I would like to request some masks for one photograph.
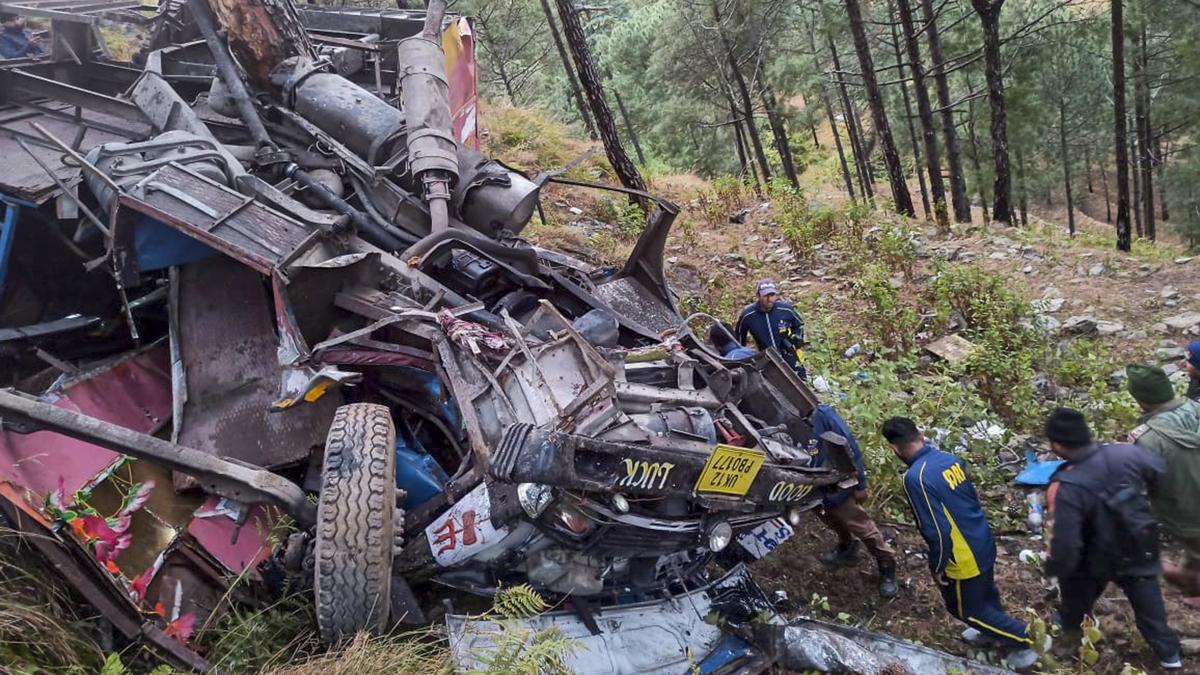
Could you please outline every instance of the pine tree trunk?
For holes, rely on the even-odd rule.
[[[813,139],[814,147],[818,149],[823,148],[819,140],[816,126],[814,122],[810,122],[809,127],[812,139]]]
[[[1139,53],[1135,58],[1136,69],[1135,80],[1135,106],[1137,121],[1138,142],[1140,153],[1138,160],[1141,176],[1141,198],[1145,236],[1152,241],[1156,239],[1156,232],[1154,199],[1153,150],[1151,104],[1149,89],[1149,71],[1145,6],[1144,1],[1141,6],[1140,29],[1138,38]]]
[[[1107,172],[1102,161],[1099,166],[1106,209],[1106,222],[1111,224],[1113,219]]]
[[[874,171],[875,167],[872,161],[876,139],[874,131],[869,135],[865,132],[862,123],[863,114],[857,108],[856,102],[851,99],[851,123],[855,125],[862,148],[868,182],[872,189],[872,193],[876,192],[877,177]]]
[[[990,223],[987,198],[984,187],[984,178],[981,164],[979,160],[979,145],[976,132],[974,99],[968,102],[968,131],[971,150],[971,159],[975,175],[975,180],[979,194],[980,207],[982,208],[984,225]],[[972,89],[968,78],[968,90]]]
[[[206,0],[211,10],[218,32],[224,33],[232,53],[247,75],[251,88],[261,91],[272,91],[274,87],[270,80],[270,74],[282,61],[294,56],[313,57],[314,51],[295,6],[291,0]]]
[[[1156,167],[1159,197],[1161,212],[1161,220],[1165,222],[1169,221],[1169,211],[1164,181],[1165,152],[1167,148],[1166,144],[1163,140],[1163,136],[1160,132],[1156,139]]]
[[[904,81],[906,69],[904,59],[901,52],[899,33],[897,29],[896,21],[892,21],[891,28],[892,46],[897,69],[897,76],[901,81],[899,85],[905,110],[905,119],[914,158],[914,170],[918,180],[923,210],[926,219],[932,219],[933,213],[931,209],[929,195],[921,164],[922,157],[914,123],[914,117],[907,85]],[[889,15],[894,18],[896,14],[895,6],[889,1]]]
[[[744,151],[742,135],[742,129],[736,107],[731,99],[728,100],[732,122],[734,130],[735,148],[739,163],[740,169],[740,175],[744,181],[749,173],[747,165],[747,156]]]
[[[1112,56],[1113,64],[1114,134],[1117,191],[1116,244],[1118,250],[1130,252],[1132,244],[1130,224],[1129,181],[1129,165],[1127,152],[1124,53],[1124,37],[1123,0],[1111,0]]]
[[[716,0],[712,1],[711,8],[719,38],[726,55],[734,85],[736,86],[746,127],[764,184],[769,183],[771,178],[771,173],[754,117],[754,110],[749,89],[737,60],[735,52],[727,36]]]
[[[1011,171],[1008,148],[1006,110],[1003,86],[1003,67],[1000,50],[999,19],[1004,0],[970,0],[980,17],[984,38],[985,72],[988,87],[991,116],[991,132],[994,168],[993,201],[993,220],[1007,224],[1012,224],[1011,193]]]
[[[1028,226],[1028,194],[1026,180],[1026,166],[1023,153],[1019,147],[1016,149],[1016,155],[1018,170],[1018,200],[1021,222],[1022,226]]]
[[[640,164],[646,166],[646,160],[641,146],[639,137],[621,97],[618,91],[614,89],[613,94],[616,101],[624,124],[626,128],[630,139],[634,146]]]
[[[1090,145],[1085,145],[1085,173],[1087,184],[1087,189],[1090,195],[1094,193],[1091,171],[1092,165],[1090,151],[1091,153]]]
[[[855,201],[855,195],[853,183],[843,148],[835,117],[830,106],[827,96],[823,91],[821,95],[822,102],[830,128],[833,134],[836,149],[845,185],[849,196],[852,202]]]
[[[1059,103],[1060,159],[1062,164],[1069,231],[1070,235],[1074,236],[1076,230],[1072,189],[1070,157],[1069,159],[1066,131],[1066,103],[1065,99],[1060,98]]]
[[[590,138],[597,139],[597,133],[589,109],[585,102],[579,83],[563,42],[558,27],[548,0],[540,0],[541,7],[547,23],[554,44],[561,61],[568,80],[568,87],[578,113]]]
[[[971,223],[971,211],[961,159],[950,96],[948,79],[944,71],[944,62],[934,9],[933,0],[920,0],[926,35],[930,46],[931,68],[930,73],[934,79],[938,103],[940,110],[942,131],[945,141],[953,210],[956,223]]]
[[[794,187],[799,187],[798,176],[794,164],[785,123],[776,97],[770,85],[764,80],[762,87],[762,98],[774,139],[776,149],[780,156],[781,165],[785,176]]]
[[[913,205],[905,180],[902,167],[887,118],[881,93],[876,79],[874,66],[858,0],[844,0],[857,53],[864,85],[874,124],[887,169],[891,192],[897,211],[911,217],[915,216]]]
[[[930,192],[938,228],[943,231],[949,231],[949,220],[940,160],[940,153],[934,128],[934,120],[926,87],[924,67],[921,58],[919,41],[915,30],[909,0],[897,0],[917,102],[925,152],[926,168],[929,178]]]
[[[621,143],[611,111],[605,99],[602,83],[592,59],[580,21],[574,9],[572,0],[555,0],[563,24],[564,34],[580,78],[581,84],[589,102],[608,159],[622,185],[633,190],[646,191],[646,186],[637,168],[629,158]],[[648,215],[649,201],[639,196],[636,201]]]
[[[861,135],[858,128],[846,86],[843,81],[841,75],[842,68],[838,51],[831,35],[826,33],[827,44],[830,50],[834,67],[834,73],[838,86],[839,96],[842,107],[843,120],[846,125],[851,144],[851,148],[860,187],[864,196],[869,203],[873,203],[874,192],[871,183],[868,168],[869,159],[865,155]]]
[[[761,197],[764,193],[765,184],[760,178],[757,168],[756,163],[750,159],[751,151],[745,126],[746,121],[739,121],[739,136],[743,145],[743,152],[746,156],[751,175],[754,182],[756,194]]]
[[[1141,196],[1140,173],[1137,160],[1138,156],[1137,135],[1136,130],[1129,138],[1129,157],[1133,159],[1133,165],[1131,169],[1131,176],[1132,196],[1131,207],[1136,235],[1139,239],[1145,236],[1142,218],[1143,210]],[[1136,127],[1136,121],[1132,126]]]

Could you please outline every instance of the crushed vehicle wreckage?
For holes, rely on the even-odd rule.
[[[324,640],[426,620],[416,589],[428,581],[481,595],[518,582],[571,601],[583,635],[605,635],[596,618],[622,611],[682,613],[681,596],[741,618],[747,631],[681,629],[659,648],[663,659],[598,666],[590,672],[675,672],[694,654],[717,654],[703,672],[725,672],[791,658],[783,623],[769,640],[752,634],[756,588],[738,563],[766,556],[819,501],[822,487],[856,482],[844,438],[813,438],[809,417],[818,401],[773,350],[739,362],[722,360],[692,333],[695,317],[681,317],[663,271],[663,249],[677,208],[660,199],[625,266],[611,271],[530,244],[519,237],[554,174],[529,178],[476,150],[476,102],[471,24],[432,2],[428,12],[295,6],[288,0],[162,1],[154,15],[136,13],[138,3],[96,0],[66,12],[64,2],[0,2],[0,8],[52,21],[52,58],[0,62],[0,379],[0,514],[11,528],[42,534],[34,544],[123,636],[148,641],[176,666],[208,671],[183,629],[262,589],[311,588]],[[96,27],[100,20],[140,22],[151,38],[133,64],[108,56]],[[714,583],[705,570],[716,557],[734,572]],[[230,592],[231,574],[257,582]],[[924,655],[950,670],[964,660]],[[451,633],[468,630],[451,615]]]

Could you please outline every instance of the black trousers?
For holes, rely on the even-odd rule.
[[[1157,656],[1161,659],[1180,655],[1180,642],[1176,634],[1168,625],[1165,606],[1157,577],[1135,576],[1121,576],[1110,581],[1119,586],[1129,600],[1134,611],[1136,624],[1140,632]],[[1060,613],[1063,629],[1070,631],[1078,630],[1085,615],[1091,612],[1096,601],[1110,582],[1089,577],[1070,577],[1059,580],[1062,600]]]

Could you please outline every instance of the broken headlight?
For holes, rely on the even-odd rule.
[[[550,486],[537,483],[519,483],[516,489],[518,500],[521,506],[530,518],[535,519],[542,515],[552,502],[554,497],[553,490]]]
[[[587,533],[593,527],[593,521],[581,511],[569,502],[563,501],[556,506],[555,513],[555,520],[562,525],[572,534],[577,536],[581,536]]]
[[[707,534],[707,543],[709,550],[715,553],[719,552],[728,546],[732,539],[733,533],[731,525],[725,521],[719,521],[709,528]]]

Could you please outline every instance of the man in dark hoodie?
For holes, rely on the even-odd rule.
[[[1166,463],[1152,453],[1131,444],[1095,444],[1083,415],[1074,409],[1058,408],[1047,419],[1044,430],[1052,451],[1067,462],[1054,473],[1047,493],[1051,527],[1045,573],[1058,578],[1061,594],[1060,618],[1066,644],[1077,643],[1081,633],[1081,623],[1110,582],[1122,588],[1134,611],[1136,625],[1165,669],[1181,669],[1179,637],[1168,626],[1165,606],[1157,578],[1160,571],[1157,524],[1144,492],[1162,481]]]
[[[1157,366],[1131,365],[1127,367],[1129,391],[1145,413],[1139,420],[1139,425],[1130,434],[1130,441],[1149,450],[1164,460],[1167,468],[1166,474],[1151,493],[1153,506],[1166,531],[1184,546],[1184,560],[1181,566],[1165,565],[1164,576],[1169,582],[1179,587],[1186,597],[1185,604],[1200,610],[1200,403],[1186,398],[1177,398],[1174,389],[1165,372]]]

